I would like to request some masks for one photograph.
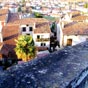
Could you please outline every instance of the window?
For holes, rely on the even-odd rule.
[[[22,30],[24,33],[26,31],[26,27],[23,27]]]
[[[45,42],[44,45],[45,46],[46,46]]]
[[[46,43],[41,43],[41,46],[46,46]]]
[[[31,27],[29,27],[29,31],[33,31],[33,28]]]
[[[41,36],[37,35],[37,39],[40,39],[40,37]]]
[[[41,43],[41,46],[43,46],[43,43]]]

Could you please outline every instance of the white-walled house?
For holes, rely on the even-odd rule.
[[[85,41],[88,40],[88,23],[86,22],[73,22],[66,25],[63,25],[59,23],[58,25],[57,23],[57,39],[60,43],[60,47],[66,46],[70,46],[68,45],[72,46]]]
[[[63,32],[63,46],[65,46],[72,45],[72,46],[85,41],[88,40],[88,23],[84,22],[85,23],[81,22],[77,22],[79,23],[76,23],[67,27],[62,30]]]
[[[83,29],[82,30],[86,31],[85,30],[86,26],[88,28],[86,24],[87,24],[88,20],[88,16],[83,15],[79,12],[81,11],[69,11],[71,12],[67,12],[63,17],[64,18],[61,18],[59,22],[57,24],[57,40],[59,41],[60,47],[69,45],[68,43],[72,43],[70,45],[75,45],[86,40],[85,38],[88,37],[84,34],[84,32],[80,35],[79,33],[81,29],[82,27]],[[69,33],[68,35],[68,31],[69,29]],[[73,33],[73,34],[70,33],[74,32]],[[75,29],[75,33],[74,31]],[[76,32],[76,36],[75,34]],[[85,37],[83,36],[85,35]]]
[[[21,18],[13,21],[8,21],[6,24],[6,25],[3,24],[3,26],[9,25],[10,25],[9,28],[10,29],[11,26],[11,30],[13,26],[17,26],[18,28],[15,29],[17,29],[16,31],[18,31],[18,30],[19,29],[19,31],[18,33],[24,35],[31,35],[32,36],[36,47],[44,48],[48,48],[50,45],[50,32],[51,34],[50,30],[49,21],[43,18],[22,18],[24,19]],[[0,36],[0,41],[3,42],[3,37],[4,34],[4,36],[8,34],[9,37],[9,33],[6,34],[4,33],[6,33],[5,30],[7,31],[9,31],[5,29],[7,28],[4,27],[4,30],[3,34],[2,36],[2,29],[3,27],[1,26],[0,27],[2,27],[1,29]],[[1,25],[1,22],[0,24]]]
[[[46,19],[42,18],[27,18],[29,19],[24,19],[20,20],[21,24],[20,25],[20,33],[24,35],[32,35],[33,39],[35,43],[35,46],[40,47],[49,47],[50,45],[50,32],[51,34],[50,30],[49,23]]]
[[[79,11],[75,10],[67,12],[66,12],[62,19],[64,21],[71,22],[75,22],[73,21],[78,22],[88,22],[88,16],[84,15]]]
[[[5,4],[3,7],[3,9],[10,9],[8,10],[12,13],[17,13],[18,11],[18,5],[14,3],[8,3],[10,4]]]
[[[63,35],[62,29],[64,26],[63,22],[59,22],[56,24],[57,28],[57,41],[59,41],[60,48],[61,47],[62,47]]]
[[[32,37],[34,32],[33,31],[34,27],[35,29],[34,24],[26,24],[24,25],[20,25],[21,28],[20,33],[23,35],[32,35]]]

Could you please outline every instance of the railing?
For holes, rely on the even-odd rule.
[[[39,38],[41,39],[36,39],[37,42],[46,41],[50,41],[50,38]]]

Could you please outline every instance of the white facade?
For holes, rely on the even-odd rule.
[[[2,30],[2,28],[4,25],[3,23],[3,26],[1,20],[0,23],[0,42],[3,42]]]
[[[2,31],[2,22],[0,20],[0,34]]]
[[[18,12],[18,8],[16,7],[11,7],[8,9],[12,12],[10,13],[17,13]]]
[[[26,24],[28,25],[21,25],[21,34],[24,35],[29,34],[27,35],[32,35],[33,37],[33,31],[35,27],[33,26],[35,25],[30,25]],[[33,30],[30,30],[30,26],[32,29]]]
[[[20,27],[21,31],[19,32],[23,35],[31,35],[33,38],[35,45],[35,46],[40,47],[49,47],[50,45],[50,33],[34,33],[34,30],[36,30],[35,27],[35,22],[34,25],[21,25],[21,29]],[[30,31],[30,27],[32,27],[32,31]],[[25,31],[24,32],[24,30],[25,30]]]
[[[50,33],[36,33],[38,34],[33,34],[33,38],[35,43],[35,46],[41,47],[41,46],[45,47],[49,47],[50,45]],[[40,36],[40,39],[48,39],[46,41],[42,40],[43,41],[37,41],[37,36]]]
[[[69,14],[69,16],[67,12],[64,17],[64,18],[61,19],[64,21],[71,22],[72,20],[71,21],[72,15],[73,14]]]
[[[78,36],[74,35],[68,35],[70,36],[64,35],[63,40],[63,46],[67,46],[67,41],[68,39],[72,39],[72,46],[78,44],[87,40],[88,40],[88,36],[86,35],[76,35]]]
[[[88,36],[86,35],[77,35],[79,34],[75,35],[76,34],[72,35],[67,35],[65,34],[64,36],[63,31],[64,26],[62,22],[61,24],[60,21],[57,25],[57,39],[59,42],[60,47],[67,46],[68,44],[68,42],[70,42],[71,47],[72,46],[78,44],[87,40],[88,40]],[[72,40],[70,41],[68,40]]]
[[[63,25],[64,24],[60,25],[60,23],[58,23],[57,26],[57,39],[59,42],[60,47],[62,47],[63,35],[62,29]]]

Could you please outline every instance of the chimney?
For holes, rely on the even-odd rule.
[[[22,13],[19,13],[19,19],[22,19]]]

